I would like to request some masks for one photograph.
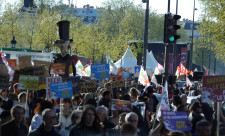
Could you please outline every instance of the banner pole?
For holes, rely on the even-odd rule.
[[[220,121],[220,114],[221,106],[221,102],[217,102],[217,136],[221,135],[220,134],[220,129],[219,125]]]
[[[62,98],[60,98],[60,109],[59,122],[62,122]]]

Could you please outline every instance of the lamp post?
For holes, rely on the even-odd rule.
[[[17,41],[15,40],[15,36],[13,36],[13,39],[11,41],[11,48],[15,48]]]
[[[195,8],[195,0],[194,1],[193,13],[193,17],[192,28],[192,33],[191,40],[190,53],[190,59],[189,66],[189,70],[192,70],[192,66],[193,54],[193,43],[194,29],[194,22],[195,10],[197,10],[197,8]]]
[[[148,43],[148,31],[149,17],[149,0],[142,0],[143,3],[146,3],[146,7],[145,18],[145,23],[144,38],[144,43],[143,58],[143,66],[145,71],[146,69],[146,51]]]

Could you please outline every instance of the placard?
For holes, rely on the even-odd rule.
[[[41,76],[45,76],[45,66],[30,66],[32,67],[27,67],[23,68],[20,70],[20,74],[25,75]]]
[[[134,73],[135,77],[139,77],[140,69],[141,71],[141,66],[135,66],[135,72]]]
[[[32,66],[31,60],[31,56],[20,56],[19,59],[19,65],[20,69],[25,67],[29,67]]]
[[[0,89],[9,89],[9,78],[10,78],[8,74],[4,74],[0,73]]]
[[[55,82],[54,83],[58,82],[62,82],[62,77],[58,76],[56,77],[46,77],[46,98],[49,99],[54,99],[54,97],[52,96],[54,96],[50,89],[50,83],[51,83]]]
[[[112,100],[112,105],[111,109],[113,110],[117,110],[126,112],[130,112],[131,110],[131,105],[130,101],[126,101],[117,99],[112,99],[111,102]]]
[[[39,88],[39,77],[37,76],[24,75],[20,75],[19,78],[19,89],[35,90],[38,90]]]
[[[72,83],[71,81],[67,82],[62,82],[50,83],[50,85],[51,93],[53,94],[53,98],[71,98],[73,96]]]
[[[123,72],[123,74],[122,72],[123,78],[129,78],[130,76],[131,75],[127,72]]]
[[[124,80],[120,80],[122,81],[113,81],[111,82],[112,86],[112,88],[123,87],[125,87],[125,83]]]
[[[17,66],[17,60],[15,59],[8,59],[5,61],[7,61],[9,66],[12,68]]]
[[[189,131],[193,128],[187,124],[188,116],[187,118],[187,113],[185,112],[180,112],[168,111],[164,111],[163,109],[162,114],[163,118],[164,116],[164,126],[170,131]]]
[[[55,75],[65,75],[65,72],[66,64],[60,63],[52,63],[51,65],[50,74]]]
[[[76,93],[80,91],[80,87],[78,85],[80,82],[80,78],[78,77],[70,77],[66,79],[68,80],[66,81],[71,81],[73,86],[73,93]]]
[[[80,93],[86,93],[91,92],[95,93],[97,89],[96,82],[96,80],[90,80],[87,82],[81,82],[79,83]]]
[[[109,77],[109,64],[92,64],[91,67],[91,77],[94,78],[101,80],[102,79],[108,79]]]
[[[202,102],[221,102],[225,100],[225,76],[203,76],[203,80],[202,95],[201,100],[202,98]]]

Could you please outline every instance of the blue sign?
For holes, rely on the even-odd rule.
[[[187,125],[187,121],[188,119],[187,114],[186,112],[182,112],[166,111],[162,110],[162,115],[164,118],[164,124],[167,129],[171,131],[189,131],[193,128],[189,125]]]
[[[71,98],[73,95],[73,89],[72,82],[70,81],[68,82],[56,82],[50,83],[50,87],[52,95],[54,95],[51,97],[56,98]]]
[[[141,66],[135,66],[135,73],[133,74],[139,73],[141,68]]]
[[[109,78],[109,64],[92,64],[91,67],[91,77],[94,78],[99,79],[97,80],[105,79]]]
[[[129,78],[130,74],[128,72],[124,72],[122,73],[123,77],[124,78]]]

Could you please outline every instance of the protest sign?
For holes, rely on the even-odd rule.
[[[45,67],[43,66],[30,66],[32,67],[27,67],[23,68],[20,70],[20,74],[25,75],[41,76],[45,76]]]
[[[65,70],[66,64],[60,63],[52,63],[51,65],[50,74],[55,75],[65,75]]]
[[[21,68],[28,67],[32,66],[31,60],[31,56],[20,56],[19,59],[19,67]]]
[[[55,82],[54,83],[58,82],[62,82],[62,77],[58,76],[59,77],[46,77],[46,98],[49,99],[53,99],[53,95],[50,89],[50,83],[51,83]]]
[[[8,65],[12,68],[16,67],[17,65],[17,60],[15,59],[7,59]]]
[[[33,60],[34,66],[43,66],[44,64],[45,68],[45,75],[48,76],[49,76],[49,70],[51,63],[52,62],[43,61],[37,60]]]
[[[141,66],[135,66],[135,72],[134,73],[135,77],[139,77],[140,69],[141,71]]]
[[[39,88],[39,77],[37,76],[24,75],[20,75],[19,78],[19,89],[35,90],[38,90]]]
[[[123,72],[123,74],[122,72],[123,78],[129,78],[130,76],[131,75],[127,72]]]
[[[109,77],[109,64],[92,64],[91,67],[91,77],[94,78],[101,80],[102,79],[108,79]]]
[[[122,81],[113,81],[111,82],[112,86],[112,88],[123,87],[125,86],[125,84],[124,80],[120,80]]]
[[[50,87],[52,96],[54,99],[57,98],[71,98],[73,96],[72,83],[71,81],[67,82],[59,82],[53,83],[55,82],[50,83]]]
[[[80,89],[80,93],[95,92],[96,92],[97,88],[95,79],[94,81],[93,79],[91,82],[91,80],[87,82],[80,82],[79,85]]]
[[[80,82],[80,78],[78,77],[70,77],[66,79],[68,80],[66,81],[71,81],[73,86],[73,93],[76,93],[80,91],[80,87],[78,85]]]
[[[164,116],[164,124],[166,128],[170,131],[189,131],[193,128],[191,126],[187,124],[188,119],[187,114],[186,112],[180,112],[168,111],[164,111],[163,109],[162,114],[163,118]]]
[[[126,112],[130,112],[131,110],[131,105],[130,101],[126,101],[117,99],[112,99],[111,102],[112,100],[112,105],[111,109],[113,110],[117,110]]]
[[[5,74],[0,73],[0,89],[8,89],[9,87],[9,78],[10,78],[8,74],[9,73]]]
[[[225,100],[225,76],[203,76],[203,80],[202,95],[202,102],[221,102]]]

